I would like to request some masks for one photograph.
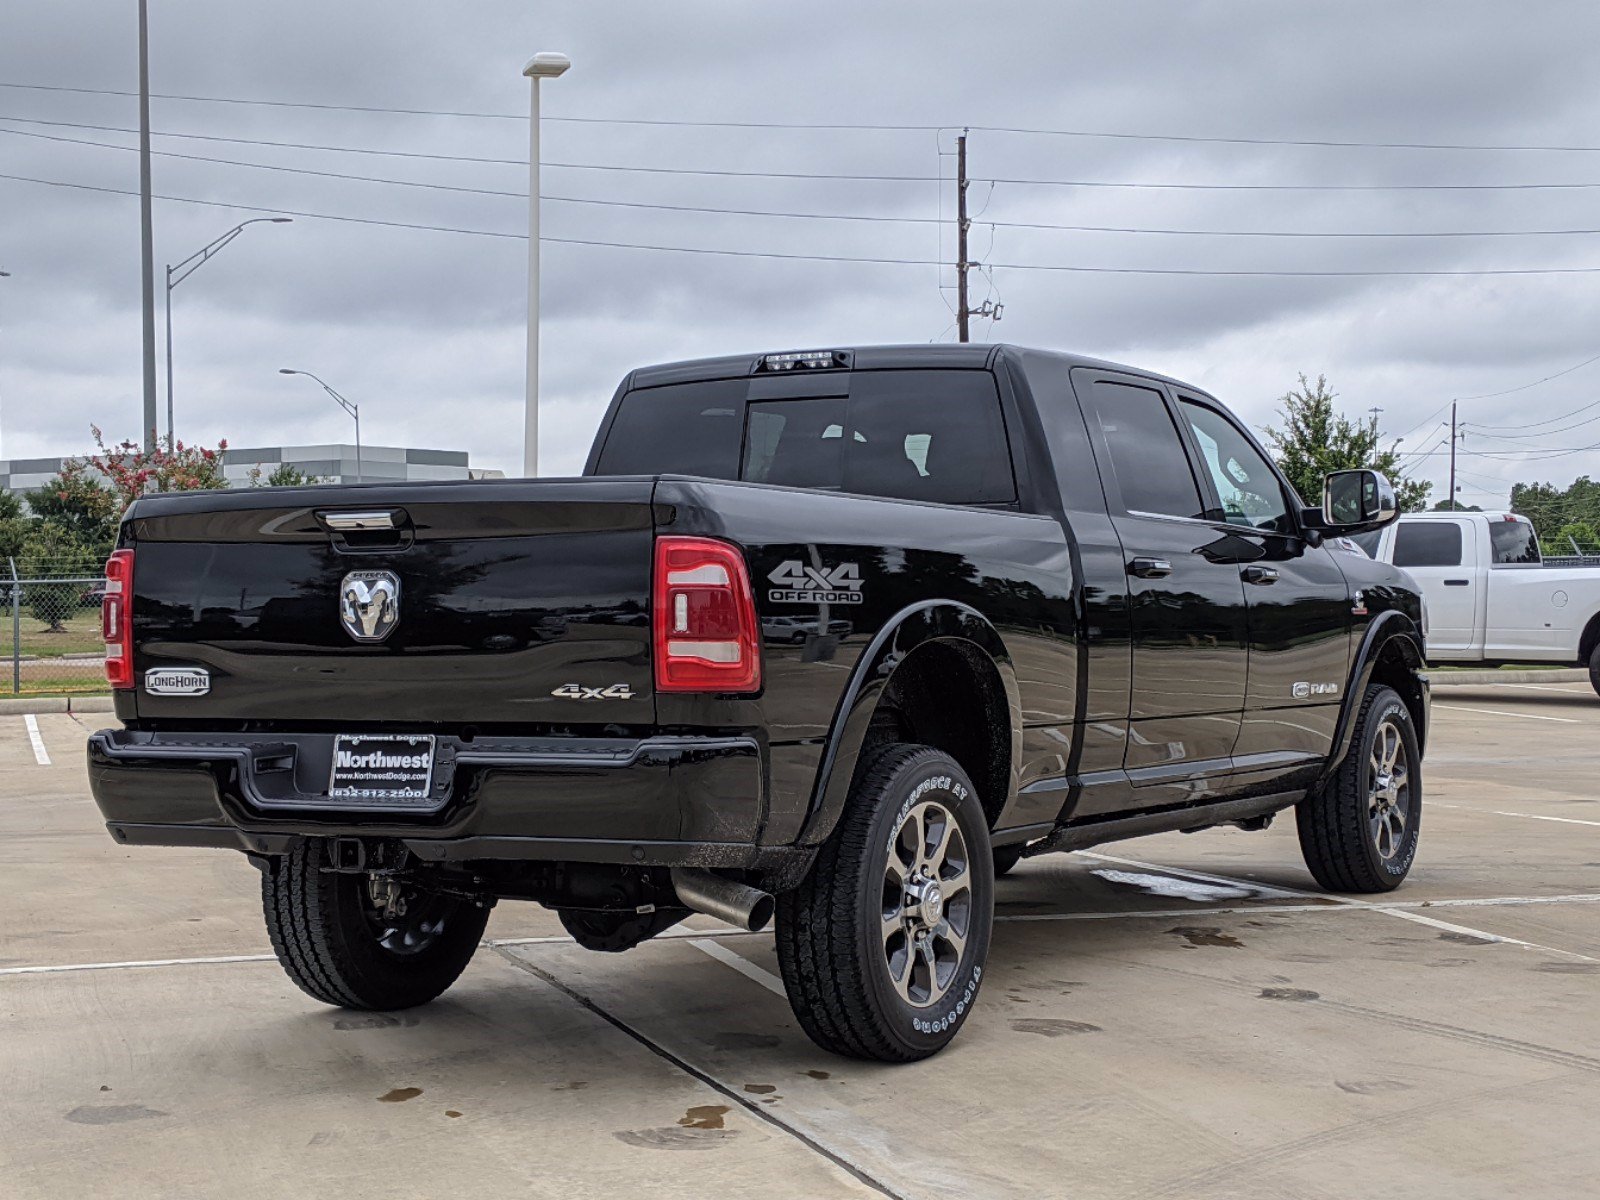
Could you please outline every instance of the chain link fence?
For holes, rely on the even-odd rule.
[[[93,693],[107,691],[100,609],[104,594],[103,566],[80,558],[58,560],[33,558],[4,560],[0,565],[0,695],[29,696]]]

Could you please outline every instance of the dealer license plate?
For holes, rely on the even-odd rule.
[[[430,735],[336,735],[335,740],[329,792],[330,797],[357,800],[425,800],[430,796],[436,740]]]

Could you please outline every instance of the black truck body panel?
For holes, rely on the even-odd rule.
[[[501,859],[726,866],[791,878],[835,826],[858,762],[886,713],[917,710],[926,730],[947,717],[1000,843],[1063,849],[1140,833],[1253,818],[1293,803],[1343,754],[1360,689],[1389,654],[1414,674],[1424,654],[1419,595],[1402,571],[1328,546],[1296,524],[1268,530],[1227,519],[1200,440],[1180,414],[1224,411],[1205,393],[1161,376],[1071,355],[993,346],[910,346],[844,350],[849,370],[762,374],[751,355],[639,369],[618,389],[582,478],[283,489],[144,497],[128,511],[120,541],[134,552],[134,679],[161,668],[204,668],[211,682],[205,695],[116,694],[124,730],[96,734],[89,746],[91,787],[114,835],[127,842],[226,845],[272,855],[296,835],[400,839],[423,860]],[[865,372],[963,372],[992,381],[1005,443],[990,502],[965,505],[677,474],[596,477],[623,401],[648,389],[714,384],[718,414],[767,405],[849,401]],[[664,535],[719,538],[742,551],[761,624],[762,688],[749,696],[658,691],[652,669],[652,544]],[[432,793],[420,802],[361,809],[328,796],[328,766],[337,734],[428,734],[437,747]],[[1130,394],[1181,434],[1199,504],[1194,515],[1152,514],[1124,502],[1116,466]],[[381,641],[357,643],[338,620],[341,579],[361,570],[388,570],[398,579],[401,620]],[[342,534],[327,518],[356,511],[390,513],[390,530]],[[1427,689],[1417,676],[1414,715],[1425,732]]]

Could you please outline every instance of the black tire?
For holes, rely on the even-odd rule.
[[[437,998],[457,979],[478,947],[489,911],[466,900],[423,892],[407,893],[407,914],[385,919],[369,895],[368,875],[325,872],[324,839],[300,839],[263,874],[262,893],[266,925],[277,958],[295,984],[318,1001],[345,1008],[386,1011],[413,1007]]]
[[[1381,893],[1397,888],[1413,865],[1418,843],[1423,800],[1421,757],[1411,715],[1401,697],[1388,686],[1372,684],[1363,696],[1348,753],[1326,784],[1299,803],[1296,815],[1300,844],[1308,868],[1321,886],[1332,892]],[[1387,772],[1381,769],[1383,760],[1392,765]]]
[[[1589,676],[1592,688],[1600,695],[1600,644],[1597,644],[1591,653],[1588,664]]]
[[[775,944],[790,1004],[804,1031],[822,1048],[847,1057],[890,1062],[924,1059],[947,1045],[971,1011],[982,977],[992,928],[993,863],[985,814],[971,781],[951,757],[930,747],[896,744],[880,749],[866,766],[835,829],[803,883],[778,897]],[[938,880],[951,886],[947,897],[929,891],[921,866],[927,860]],[[939,847],[931,859],[916,845]],[[916,887],[923,901],[907,903]]]
[[[1007,874],[1018,865],[1022,858],[1025,847],[1025,843],[1016,844],[995,848],[992,853],[995,877],[998,878]]]

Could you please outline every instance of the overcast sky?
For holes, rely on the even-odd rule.
[[[974,338],[1065,348],[1161,370],[1205,385],[1260,429],[1298,373],[1326,374],[1352,415],[1380,406],[1382,425],[1442,495],[1449,400],[1462,397],[1466,421],[1464,501],[1502,504],[1510,481],[1600,474],[1600,451],[1524,458],[1600,442],[1599,409],[1552,421],[1598,398],[1600,362],[1525,388],[1600,353],[1600,274],[1291,277],[1099,273],[1024,266],[1196,271],[1445,271],[1600,268],[1600,236],[1300,238],[1021,229],[1000,222],[1250,232],[1600,230],[1600,151],[1358,148],[1026,134],[976,126],[1213,138],[1600,148],[1600,10],[1588,3],[1067,3],[780,4],[743,2],[467,3],[151,0],[152,90],[194,96],[494,114],[527,111],[521,65],[534,50],[565,50],[575,67],[544,90],[546,117],[939,127],[904,130],[751,128],[546,121],[545,162],[812,175],[909,176],[911,180],[813,179],[545,168],[547,197],[904,219],[877,221],[713,214],[546,200],[546,237],[803,255],[952,261],[954,133],[970,124],[974,258],[993,266],[973,294],[1005,303],[1001,323],[975,322]],[[316,372],[361,405],[367,442],[470,450],[474,465],[520,468],[525,256],[521,240],[297,217],[292,225],[256,225],[174,293],[178,436],[243,446],[349,441],[349,419],[308,381],[278,376],[281,365]],[[551,242],[544,247],[544,473],[575,473],[617,380],[633,365],[706,354],[954,337],[949,267],[674,253]],[[141,406],[138,200],[126,196],[0,179],[0,376],[0,459],[84,452],[92,422],[115,436],[137,436]],[[253,207],[516,234],[526,229],[525,199],[156,156],[157,194]],[[526,157],[526,120],[155,100],[156,131],[511,161]],[[14,0],[0,9],[0,83],[128,90],[137,87],[134,0]],[[0,173],[113,189],[137,189],[137,155],[25,134],[132,146],[129,134],[38,121],[131,129],[137,103],[128,97],[0,87]],[[520,194],[527,176],[518,166],[157,137],[156,149],[214,159]],[[166,200],[155,204],[157,272],[255,212]],[[1053,186],[989,179],[1252,185],[1234,190]],[[1375,185],[1594,184],[1593,187],[1381,191]],[[1345,190],[1259,190],[1262,184],[1337,185]]]

